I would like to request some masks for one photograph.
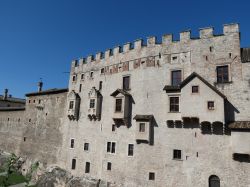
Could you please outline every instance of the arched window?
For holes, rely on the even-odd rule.
[[[215,175],[211,175],[209,178],[209,187],[220,187],[220,181],[219,177]]]

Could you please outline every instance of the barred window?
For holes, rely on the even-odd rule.
[[[228,65],[224,65],[226,66],[217,66],[217,82],[220,83],[224,83],[229,81],[229,72]]]
[[[95,99],[90,99],[90,108],[95,108]]]
[[[179,97],[170,97],[170,112],[179,112]]]

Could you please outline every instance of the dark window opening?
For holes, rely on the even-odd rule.
[[[145,132],[145,123],[139,123],[139,132]]]
[[[209,177],[209,187],[220,187],[220,181],[219,177],[215,176],[217,175],[213,175]]]
[[[229,72],[228,65],[224,65],[226,66],[218,66],[217,69],[217,81],[218,83],[222,83],[229,82]]]
[[[250,162],[250,155],[249,154],[235,153],[233,154],[233,158],[235,161],[244,162]]]
[[[70,101],[69,105],[69,109],[73,109],[74,103],[74,101]]]
[[[209,49],[211,53],[212,51],[213,53],[213,49],[214,49],[211,45]]]
[[[208,101],[207,104],[208,109],[210,110],[214,110],[214,101]]]
[[[111,152],[111,142],[107,142],[107,152]]]
[[[81,80],[84,80],[85,74],[81,74]]]
[[[70,148],[74,148],[74,139],[71,139]]]
[[[110,153],[115,153],[115,151],[116,143],[114,142],[107,142],[107,152]]]
[[[41,102],[40,98],[38,102],[40,105]]]
[[[107,170],[109,170],[110,172],[112,165],[112,163],[111,162],[107,162]]]
[[[33,103],[35,103],[35,100],[33,100]]]
[[[76,167],[76,159],[72,159],[72,167],[71,167],[73,171]]]
[[[192,93],[198,93],[199,91],[199,86],[192,86]]]
[[[89,149],[89,143],[84,143],[84,151],[88,151]]]
[[[102,90],[102,83],[104,82],[100,81],[99,84],[99,90]]]
[[[170,97],[170,112],[179,112],[179,97]]]
[[[155,173],[153,172],[149,172],[149,180],[155,180]]]
[[[116,143],[114,142],[112,142],[111,151],[111,153],[115,153],[115,151]]]
[[[128,156],[133,156],[134,150],[134,145],[133,144],[129,144],[128,147]]]
[[[229,53],[229,58],[232,58],[232,53]]]
[[[85,173],[90,173],[90,162],[86,162],[85,169]]]
[[[31,100],[27,101],[30,103],[31,103]]]
[[[31,119],[29,119],[29,122],[31,122]]]
[[[121,112],[122,110],[122,99],[116,99],[115,113],[116,112]]]
[[[7,120],[9,121],[11,119],[8,118]]]
[[[172,59],[173,60],[177,60],[177,56],[173,56]]]
[[[173,159],[181,159],[181,150],[173,150]]]
[[[80,84],[79,87],[79,92],[81,92],[82,88],[82,84]]]
[[[174,70],[176,71],[172,71],[171,74],[172,86],[177,86],[181,83],[182,79],[182,75],[181,70]]]
[[[104,68],[101,68],[101,74],[104,74]]]
[[[112,131],[114,132],[116,129],[116,125],[114,123],[112,126]]]
[[[93,78],[93,72],[90,72],[90,78]]]
[[[72,80],[75,81],[76,81],[76,75],[73,75],[73,76]]]
[[[95,108],[95,99],[90,99],[90,108]]]
[[[127,76],[123,77],[123,90],[129,90],[130,88],[130,76]]]
[[[24,143],[26,141],[26,137],[24,137],[23,139]]]

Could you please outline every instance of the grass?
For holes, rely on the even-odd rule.
[[[8,180],[6,182],[7,184],[7,186],[12,185],[18,184],[21,183],[27,182],[27,180],[24,176],[19,173],[15,172],[14,171],[11,175],[10,173]],[[5,182],[6,178],[5,176],[0,176],[0,186],[3,186],[4,184],[4,180]]]

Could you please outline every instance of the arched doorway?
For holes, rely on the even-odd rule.
[[[209,178],[209,187],[220,187],[220,181],[219,177],[215,175],[211,175]]]

